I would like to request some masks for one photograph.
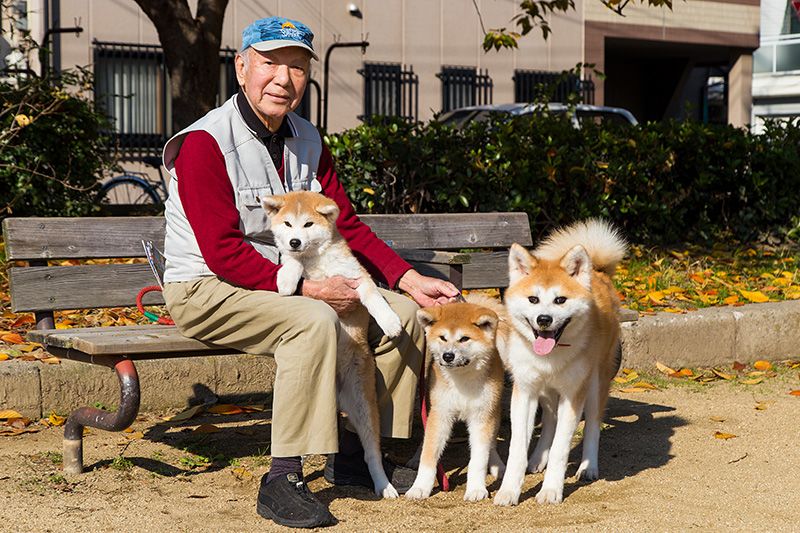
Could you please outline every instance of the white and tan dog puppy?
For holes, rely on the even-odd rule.
[[[577,472],[578,478],[598,479],[598,453],[601,424],[615,365],[619,336],[618,310],[619,300],[611,280],[617,264],[626,252],[625,242],[614,228],[602,220],[591,219],[555,232],[531,254],[519,245],[512,245],[509,255],[510,284],[504,298],[513,333],[506,342],[501,342],[501,355],[514,380],[511,404],[511,438],[506,472],[500,489],[493,500],[496,505],[517,505],[526,469],[535,472],[546,470],[542,486],[536,497],[538,503],[560,503],[563,498],[563,486],[572,437],[585,409],[585,423],[582,460]],[[541,399],[543,410],[541,436],[530,458],[527,454],[538,404]]]
[[[456,421],[466,421],[469,433],[470,459],[468,466],[465,501],[478,501],[488,497],[486,482],[487,469],[497,478],[504,467],[496,451],[496,439],[500,421],[500,401],[503,388],[504,369],[495,344],[498,327],[509,327],[499,320],[503,309],[500,302],[484,296],[472,295],[467,297],[467,303],[454,303],[421,309],[417,313],[418,320],[425,330],[427,348],[432,360],[428,383],[428,393],[430,412],[427,420],[417,476],[413,485],[406,493],[406,499],[423,499],[429,497],[434,485],[437,465]]]
[[[338,275],[361,281],[356,290],[363,305],[340,318],[341,330],[337,351],[337,397],[340,409],[346,412],[364,447],[364,456],[378,496],[396,498],[398,493],[385,474],[380,450],[379,417],[376,394],[374,357],[367,340],[370,314],[389,337],[398,337],[402,330],[400,319],[379,292],[373,280],[353,255],[347,243],[337,230],[335,224],[340,210],[334,201],[320,194],[306,191],[298,191],[263,199],[263,204],[270,218],[271,230],[280,253],[282,266],[277,275],[278,292],[283,295],[294,294],[301,275],[310,280],[319,280]]]

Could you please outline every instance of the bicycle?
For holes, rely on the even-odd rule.
[[[161,158],[156,156],[146,156],[141,159],[142,163],[157,170],[159,178],[157,182],[145,172],[125,171],[125,173],[112,178],[102,186],[95,199],[96,204],[100,205],[103,211],[113,215],[138,214],[155,214],[162,211],[168,191],[161,164]]]

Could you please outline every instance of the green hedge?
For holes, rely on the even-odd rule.
[[[762,136],[740,129],[687,122],[666,121],[633,127],[590,124],[576,130],[566,118],[540,115],[475,123],[460,131],[437,123],[411,124],[400,121],[376,121],[326,138],[337,164],[338,173],[358,211],[376,213],[449,212],[522,210],[529,213],[535,236],[555,226],[588,216],[605,216],[622,226],[631,240],[648,243],[709,242],[723,238],[750,239],[788,227],[800,209],[800,127],[797,123],[784,126],[770,125]]]
[[[58,80],[33,76],[0,81],[0,171],[0,219],[6,216],[83,216],[97,211],[94,200],[102,174],[112,168],[114,152],[109,139],[104,133],[110,130],[108,120],[94,105],[91,95],[92,79],[86,70],[64,72]]]

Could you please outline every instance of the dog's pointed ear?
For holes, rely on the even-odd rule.
[[[591,285],[592,263],[588,254],[582,245],[575,245],[562,259],[560,265],[569,275],[573,277],[587,290],[591,290]]]
[[[336,203],[332,201],[326,201],[319,204],[316,208],[317,212],[323,215],[324,217],[334,223],[338,217],[340,211]]]
[[[267,213],[270,217],[274,216],[285,204],[285,200],[279,195],[274,196],[267,196],[262,199],[262,204]]]
[[[417,320],[427,334],[430,329],[439,319],[439,314],[440,306],[433,306],[420,309],[416,312]]]
[[[474,321],[474,325],[480,329],[486,332],[494,333],[496,330],[498,322],[498,318],[497,314],[492,311],[488,311],[482,314]]]
[[[530,274],[533,269],[537,266],[537,261],[525,248],[515,242],[509,249],[509,285],[512,285],[524,277]]]

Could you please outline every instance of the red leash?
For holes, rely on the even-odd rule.
[[[421,416],[423,427],[425,428],[427,424],[427,406],[425,380],[426,360],[423,354],[423,361],[419,381],[419,392],[421,400]],[[450,488],[449,478],[446,473],[440,461],[437,465],[437,479],[440,487],[443,492],[448,492]]]
[[[146,293],[156,291],[162,291],[161,287],[157,286],[147,286],[140,290],[136,298],[137,309],[146,317],[152,321],[162,325],[174,325],[174,321],[168,317],[160,317],[154,314],[144,310],[142,299]]]

